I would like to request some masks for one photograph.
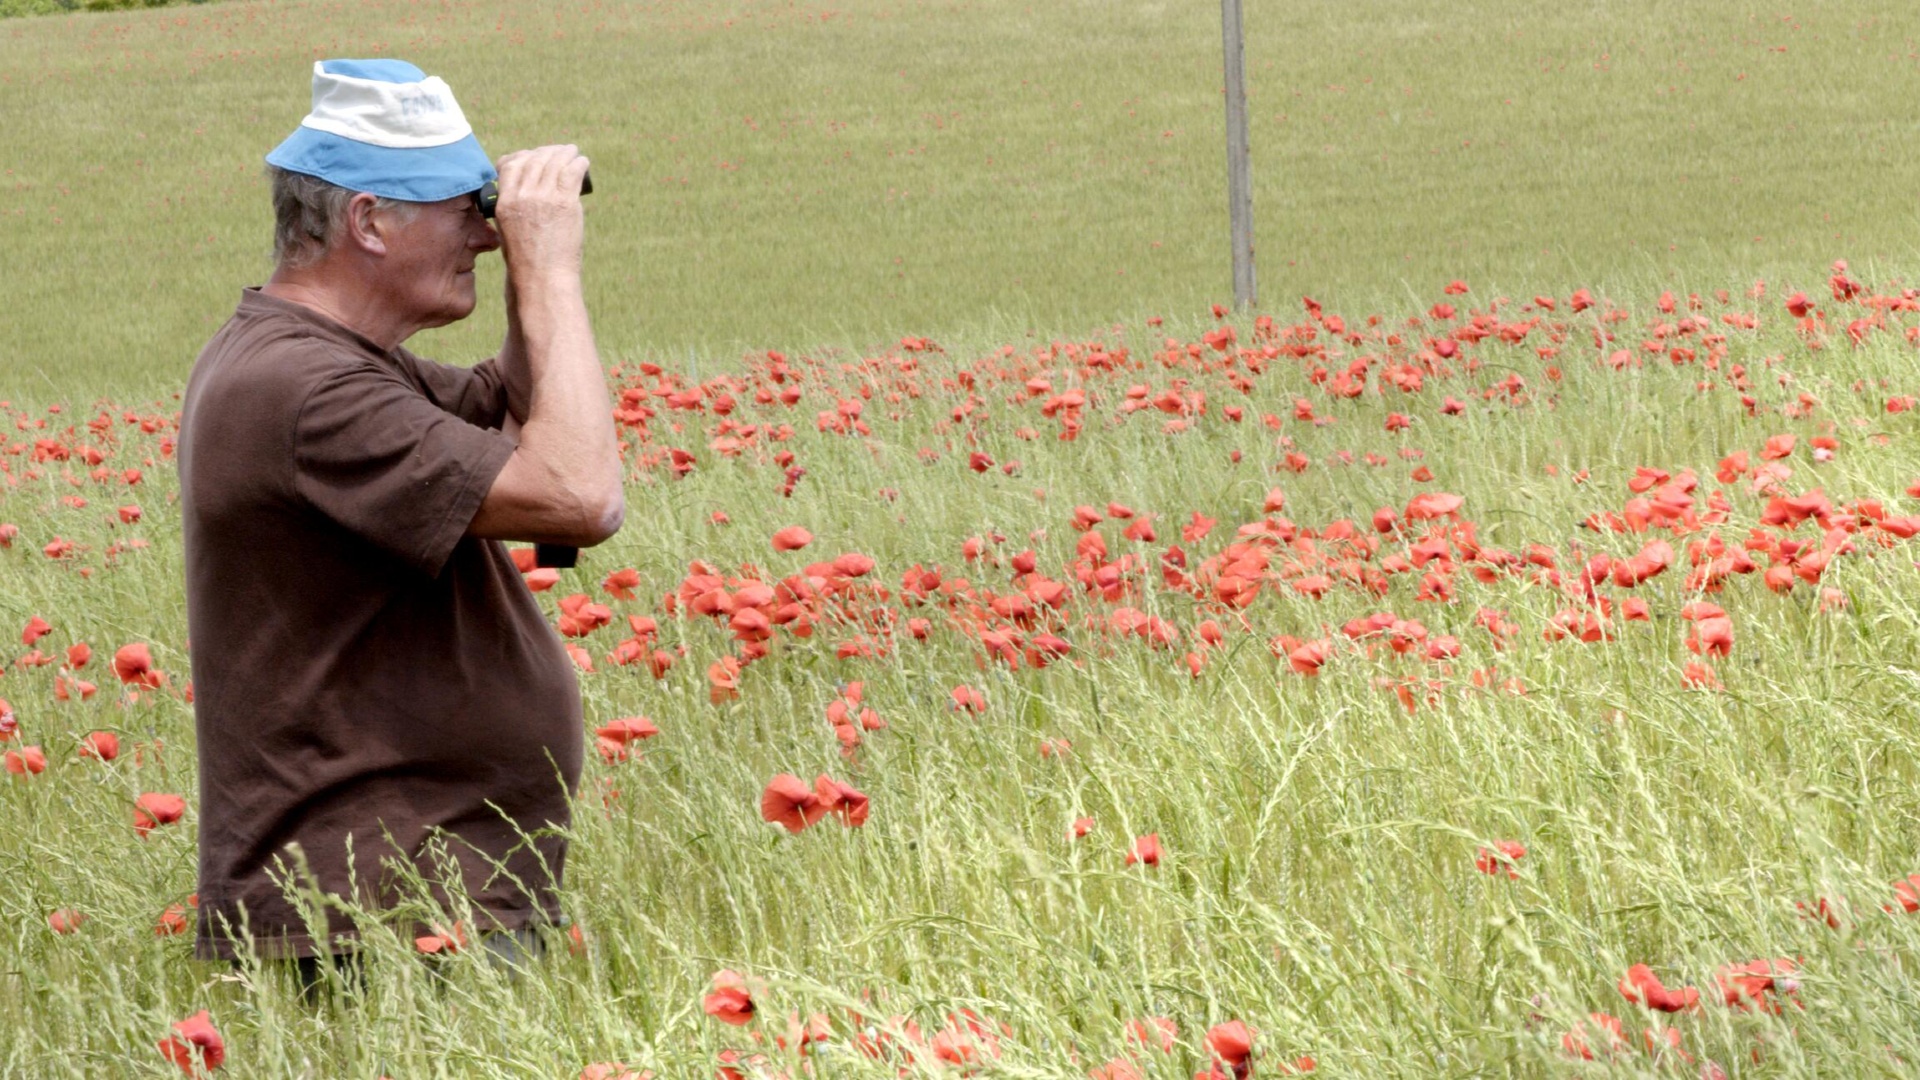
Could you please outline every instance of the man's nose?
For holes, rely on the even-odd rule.
[[[470,236],[470,246],[475,250],[482,253],[494,251],[501,247],[501,241],[498,231],[492,223],[484,219],[480,219]]]

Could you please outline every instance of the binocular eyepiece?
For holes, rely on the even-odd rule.
[[[483,216],[490,220],[494,218],[499,195],[497,183],[493,181],[487,181],[476,194],[476,200]],[[593,193],[590,171],[583,175],[580,194],[584,196]]]

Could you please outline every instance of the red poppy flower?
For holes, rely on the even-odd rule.
[[[1144,1076],[1130,1059],[1123,1057],[1116,1057],[1104,1065],[1095,1067],[1089,1071],[1089,1080],[1145,1080]]]
[[[57,909],[48,915],[48,925],[55,934],[65,935],[75,933],[88,918],[85,914],[73,909]]]
[[[595,602],[585,593],[568,595],[559,602],[561,613],[558,620],[558,628],[563,635],[569,637],[584,637],[611,623],[613,616],[612,610],[605,605]]]
[[[771,636],[773,623],[764,612],[754,606],[736,609],[728,621],[728,626],[738,639],[745,641],[765,641]]]
[[[593,748],[608,765],[618,765],[633,755],[632,744],[660,734],[660,729],[645,717],[623,717],[593,729]]]
[[[1125,865],[1131,866],[1138,862],[1151,867],[1158,867],[1162,854],[1161,844],[1157,832],[1136,838],[1125,859]]]
[[[712,975],[712,989],[703,999],[703,1009],[709,1015],[725,1023],[736,1025],[746,1025],[756,1013],[756,1005],[746,980],[733,970],[721,970]]]
[[[816,778],[815,790],[821,815],[830,814],[837,815],[845,826],[858,828],[867,821],[869,810],[869,799],[867,795],[847,785],[822,774]]]
[[[1409,501],[1402,515],[1407,521],[1431,520],[1457,513],[1464,502],[1463,496],[1440,492],[1431,492],[1416,495]]]
[[[1920,872],[1897,881],[1893,885],[1896,900],[1901,910],[1909,914],[1920,911]],[[1887,905],[1886,910],[1892,911],[1893,907]]]
[[[1755,1009],[1776,1013],[1780,1011],[1780,1006],[1773,993],[1793,995],[1798,990],[1798,981],[1790,977],[1798,966],[1792,959],[1760,959],[1744,963],[1724,965],[1715,971],[1715,982],[1728,1006],[1750,1011]]]
[[[738,659],[728,656],[716,661],[707,668],[710,703],[719,704],[738,698],[739,677],[743,666]]]
[[[1593,1012],[1589,1017],[1597,1037],[1598,1047],[1589,1044],[1587,1021],[1582,1021],[1562,1036],[1562,1047],[1570,1056],[1584,1060],[1593,1060],[1601,1056],[1611,1058],[1632,1048],[1625,1035],[1623,1024],[1618,1018],[1603,1012]]]
[[[67,662],[66,666],[74,671],[85,667],[91,658],[92,652],[91,648],[86,642],[80,642],[69,646],[66,652]]]
[[[1124,1029],[1125,1040],[1146,1047],[1157,1047],[1162,1053],[1171,1053],[1178,1035],[1178,1025],[1171,1018],[1161,1016],[1130,1020]]]
[[[986,1058],[997,1058],[1000,1054],[999,1035],[970,1009],[964,1009],[957,1013],[949,1014],[947,1025],[929,1040],[928,1045],[935,1057],[944,1062],[970,1069],[982,1063]]]
[[[175,1034],[159,1042],[158,1047],[163,1056],[189,1076],[197,1076],[203,1072],[218,1069],[224,1061],[226,1052],[223,1038],[211,1022],[207,1010],[201,1011],[172,1025]]]
[[[1692,987],[1683,987],[1678,990],[1668,990],[1646,964],[1634,964],[1618,982],[1617,989],[1630,1002],[1638,1003],[1663,1012],[1675,1012],[1697,1007],[1700,996],[1698,990]]]
[[[629,601],[635,599],[634,589],[642,583],[639,572],[632,568],[622,568],[611,573],[603,579],[602,587],[605,592],[616,599]]]
[[[45,755],[39,746],[23,746],[18,751],[10,750],[4,754],[4,765],[8,773],[15,775],[36,775],[44,772],[47,766]]]
[[[40,638],[51,632],[52,626],[41,616],[36,615],[31,617],[22,631],[21,638],[24,645],[33,646]]]
[[[826,815],[832,809],[822,805],[822,797],[795,775],[783,773],[776,776],[769,781],[761,796],[761,811],[763,820],[781,825],[791,833],[798,833]]]
[[[468,939],[466,931],[462,923],[456,922],[450,928],[435,925],[428,934],[417,936],[414,940],[416,950],[423,955],[452,955],[460,952],[468,947]]]
[[[1696,654],[1722,656],[1729,656],[1733,643],[1733,630],[1731,620],[1725,616],[1712,616],[1695,620],[1692,634],[1685,642],[1688,649]]]
[[[614,743],[623,747],[631,743],[657,735],[660,731],[651,720],[643,716],[615,719],[596,729],[595,735],[598,739]]]
[[[974,1039],[966,1032],[950,1026],[935,1033],[929,1044],[929,1048],[937,1059],[946,1063],[970,1069],[976,1065],[980,1057],[980,1050]]]
[[[136,799],[133,821],[137,833],[143,838],[159,826],[176,822],[183,816],[186,806],[185,799],[178,795],[158,793],[144,793]]]
[[[176,903],[168,906],[157,919],[154,929],[155,936],[160,937],[174,936],[187,932],[190,928],[186,905]]]
[[[857,578],[871,572],[876,564],[872,558],[860,553],[845,553],[835,558],[831,564],[836,574],[851,578]]]
[[[1207,1045],[1217,1061],[1231,1070],[1236,1077],[1245,1077],[1250,1070],[1254,1035],[1242,1021],[1236,1019],[1213,1027],[1208,1032],[1206,1037]]]
[[[1712,667],[1704,663],[1695,661],[1687,663],[1683,669],[1681,680],[1683,688],[1716,691],[1722,689],[1722,685]]]
[[[772,545],[775,550],[783,552],[803,549],[812,542],[813,536],[810,531],[798,525],[783,528],[775,532],[772,537]]]
[[[133,643],[122,647],[116,651],[112,664],[113,670],[122,683],[149,689],[159,689],[165,682],[164,674],[154,669],[149,647],[144,643]]]
[[[5,742],[16,738],[18,734],[18,722],[17,717],[10,703],[5,698],[0,698],[0,742]]]
[[[1673,547],[1664,540],[1656,540],[1649,543],[1636,555],[1616,562],[1611,566],[1611,576],[1614,584],[1624,588],[1633,588],[1662,573],[1669,567],[1674,557]]]
[[[1326,639],[1319,639],[1314,641],[1302,643],[1286,653],[1291,669],[1304,676],[1315,676],[1331,656],[1331,642]]]
[[[84,701],[91,698],[98,690],[94,683],[63,675],[56,676],[54,687],[54,697],[60,701],[69,701],[77,698]]]
[[[1527,848],[1515,840],[1496,841],[1491,849],[1483,847],[1478,850],[1475,861],[1475,867],[1479,872],[1496,876],[1504,871],[1512,880],[1519,877],[1516,865],[1518,860],[1526,856]]]
[[[1099,510],[1089,505],[1078,505],[1074,507],[1070,525],[1075,531],[1086,532],[1090,530],[1105,519],[1105,515]]]
[[[1841,916],[1841,901],[1822,896],[1817,898],[1811,903],[1804,901],[1796,901],[1796,906],[1802,919],[1817,920],[1823,922],[1831,929],[1839,930],[1843,924]]]

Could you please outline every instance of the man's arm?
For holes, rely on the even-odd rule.
[[[512,279],[510,272],[506,278],[505,297],[507,328],[501,349],[494,362],[506,395],[507,414],[503,419],[503,429],[509,436],[516,436],[530,414],[532,377]]]
[[[508,433],[514,435],[512,419],[519,418],[518,445],[498,475],[467,532],[475,536],[581,546],[597,544],[616,533],[624,519],[622,469],[608,396],[581,287],[580,258],[583,227],[579,191],[588,161],[571,145],[508,154],[501,161],[497,218],[508,268],[509,330],[500,365],[510,393]],[[524,414],[513,407],[522,372]]]

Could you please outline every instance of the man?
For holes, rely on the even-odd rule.
[[[410,897],[408,880],[430,882],[440,903],[472,910],[476,935],[526,934],[556,921],[570,799],[581,769],[582,723],[574,669],[499,540],[593,546],[623,522],[622,464],[581,287],[582,183],[588,163],[573,146],[548,146],[488,161],[445,82],[398,60],[334,60],[314,64],[312,113],[268,158],[275,207],[277,267],[264,287],[244,289],[237,311],[198,356],[187,387],[178,448],[200,772],[199,956],[311,959],[350,951],[358,929],[348,910],[384,910]],[[424,361],[400,346],[414,332],[464,319],[475,308],[474,262],[500,248],[508,268],[506,339],[499,355],[468,370]],[[480,211],[475,191],[498,179],[497,230]]]

